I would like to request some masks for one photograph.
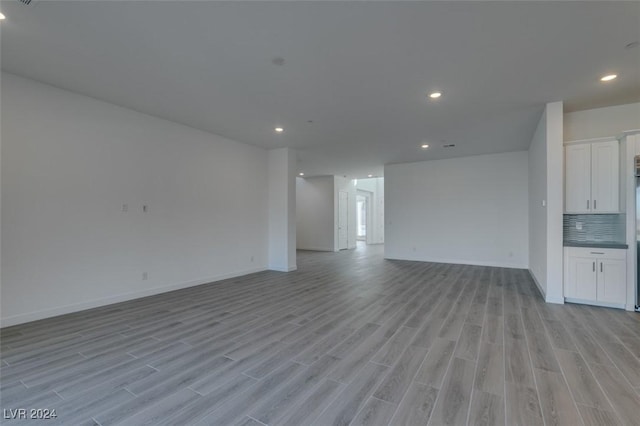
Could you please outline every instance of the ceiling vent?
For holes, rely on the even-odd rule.
[[[443,145],[443,148],[450,148],[455,147],[455,144],[447,144]]]
[[[30,5],[36,3],[37,0],[17,0],[21,3],[26,5]]]

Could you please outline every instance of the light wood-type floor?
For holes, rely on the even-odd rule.
[[[336,253],[299,252],[299,271],[291,273],[265,272],[9,328],[2,330],[2,409],[55,409],[58,418],[37,424],[164,425],[208,424],[229,425],[465,425],[640,425],[640,316],[634,313],[586,306],[544,304],[526,270],[384,260],[379,245]]]

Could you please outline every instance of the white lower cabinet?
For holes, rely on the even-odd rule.
[[[597,278],[597,300],[608,303],[623,304],[626,302],[626,260],[606,259],[602,259],[598,261],[600,267]]]
[[[564,298],[588,303],[623,306],[626,302],[626,250],[620,249],[603,249],[572,247],[564,247]]]
[[[565,278],[565,297],[576,298],[580,299],[593,300],[597,300],[597,284],[596,263],[595,259],[573,256],[568,256],[568,272]]]

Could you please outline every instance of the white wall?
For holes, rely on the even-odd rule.
[[[629,130],[640,129],[640,103],[628,104],[594,109],[574,112],[564,114],[564,140],[566,141],[586,139],[611,136],[618,136],[622,131]]]
[[[369,192],[371,199],[371,211],[368,218],[371,222],[371,235],[367,235],[367,241],[372,244],[384,244],[384,177],[377,177],[379,178],[358,179],[356,187],[356,190],[361,190]]]
[[[334,176],[323,176],[308,178],[296,178],[296,230],[297,248],[307,250],[334,251],[335,244],[334,209]]]
[[[288,148],[271,149],[268,154],[269,228],[269,269],[287,272],[297,270],[296,259],[296,204],[295,200],[296,194],[295,174],[296,168],[296,160],[295,153]]]
[[[564,303],[563,288],[563,238],[564,172],[563,125],[563,103],[559,102],[547,103],[545,110],[546,116],[547,144],[547,278],[546,301],[552,303]]]
[[[265,269],[267,265],[268,247],[267,154],[264,150],[15,76],[3,72],[1,83],[2,121],[1,125],[2,147],[2,270],[2,326],[13,324]],[[142,205],[149,205],[148,213],[142,213]],[[148,272],[148,280],[142,280],[142,272]]]
[[[528,196],[527,151],[497,154],[385,166],[385,258],[526,268],[528,264]]]
[[[547,152],[546,111],[543,111],[535,132],[529,147],[528,165],[529,181],[528,189],[529,201],[529,269],[541,292],[546,296],[547,274],[547,211],[546,207],[547,193]]]
[[[529,148],[528,168],[529,172],[529,265],[531,273],[547,302],[564,303],[562,273],[562,248],[563,176],[563,142],[562,137],[563,125],[562,102],[548,103],[542,114]]]

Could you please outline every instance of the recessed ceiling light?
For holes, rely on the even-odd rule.
[[[442,94],[441,92],[434,92],[430,94],[429,93],[429,97],[433,99],[441,98]]]
[[[300,172],[299,175],[299,176],[303,176],[306,174],[304,172]]]
[[[426,149],[430,147],[429,146],[428,144],[422,144],[421,147],[422,149]]]
[[[274,132],[281,133],[285,130],[281,127],[277,127],[274,130],[276,131]]]
[[[617,77],[617,75],[615,74],[611,74],[609,75],[603,76],[600,80],[604,82],[610,81],[616,79]]]
[[[6,18],[4,14],[0,13],[0,20],[5,20]]]
[[[371,178],[374,176],[372,174],[368,174],[368,177]]]

